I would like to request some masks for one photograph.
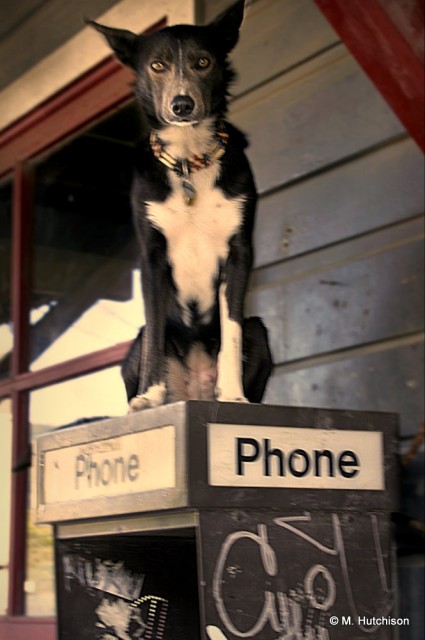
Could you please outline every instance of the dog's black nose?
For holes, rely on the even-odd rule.
[[[195,105],[194,100],[190,96],[186,95],[178,95],[173,98],[171,103],[171,107],[174,114],[180,117],[187,116],[191,114],[193,110]]]

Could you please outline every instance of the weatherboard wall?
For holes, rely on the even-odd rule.
[[[424,165],[422,153],[318,9],[313,0],[257,0],[248,4],[239,44],[232,57],[238,72],[230,113],[231,120],[250,136],[249,154],[260,195],[255,233],[255,264],[247,304],[247,313],[262,316],[269,330],[275,368],[266,397],[267,402],[311,406],[393,411],[401,414],[401,437],[414,437],[423,418],[423,253]],[[202,2],[205,23],[231,2]]]

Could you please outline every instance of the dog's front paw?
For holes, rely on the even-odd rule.
[[[223,393],[220,389],[216,389],[216,399],[221,402],[228,402],[245,403],[249,403],[249,400],[242,394],[229,394]]]
[[[151,407],[148,398],[144,395],[137,395],[129,401],[128,413],[133,413]]]
[[[165,383],[159,383],[161,384],[150,386],[144,394],[139,394],[132,398],[129,403],[129,409],[128,413],[134,413],[149,408],[153,408],[162,405],[164,402],[166,391]]]

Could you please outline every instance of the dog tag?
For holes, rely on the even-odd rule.
[[[182,187],[184,195],[185,203],[189,206],[193,204],[195,198],[196,192],[194,187],[192,183],[186,179],[182,179]]]

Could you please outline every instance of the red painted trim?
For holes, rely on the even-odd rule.
[[[364,70],[368,75],[406,128],[421,148],[425,149],[425,128],[424,121],[425,99],[425,85],[424,62],[420,60],[411,44],[397,27],[377,0],[314,0],[317,4]],[[423,15],[422,0],[417,0],[414,14]]]
[[[9,579],[8,612],[9,616],[25,614],[25,604],[24,585],[26,569],[26,529],[28,494],[28,469],[12,474],[11,492],[11,539],[9,558]],[[12,421],[13,425],[12,446],[12,466],[16,465],[24,456],[28,449],[28,394],[20,393],[13,391],[12,396]]]
[[[11,362],[12,376],[16,376],[27,369],[28,359],[28,321],[30,286],[29,273],[31,248],[32,210],[32,175],[30,169],[19,163],[14,174],[12,211],[13,215],[12,236],[12,309],[11,313],[14,330],[14,345]],[[27,470],[12,475],[11,526],[11,540],[9,562],[10,587],[9,591],[8,612],[11,616],[23,614],[25,605],[23,587],[25,579],[26,539],[26,519],[28,484]],[[13,427],[12,444],[12,466],[21,460],[28,448],[28,396],[14,389],[11,394]]]
[[[56,631],[56,620],[53,618],[44,618],[22,617],[10,618],[0,618],[0,640],[56,640],[57,636]]]
[[[95,372],[95,371],[119,364],[122,362],[130,346],[132,341],[127,341],[107,348],[86,354],[40,370],[40,371],[22,373],[13,379],[0,382],[0,398],[10,396],[13,390],[21,392],[41,388],[68,379]]]
[[[30,273],[33,223],[32,218],[33,175],[29,167],[18,164],[14,175],[13,186],[12,221],[12,249],[11,264],[12,284],[11,288],[12,298],[11,313],[15,339],[12,353],[11,366],[12,377],[28,369],[28,351],[29,329],[28,325],[30,290]]]

